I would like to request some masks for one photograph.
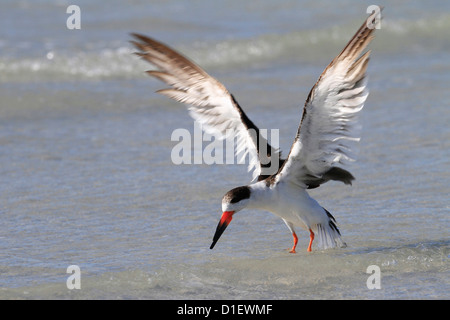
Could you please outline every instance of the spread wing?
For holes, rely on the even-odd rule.
[[[364,23],[341,52],[327,67],[311,90],[304,106],[302,119],[288,157],[279,172],[273,178],[273,182],[288,181],[306,188],[314,188],[330,180],[338,180],[350,185],[354,178],[350,173],[338,166],[354,161],[355,157],[352,151],[359,140],[360,125],[358,125],[358,114],[363,107],[368,95],[366,87],[366,71],[369,60],[370,51],[363,53],[366,48],[373,38],[374,29],[369,29],[365,21]]]
[[[280,152],[272,147],[260,133],[259,129],[246,115],[233,96],[227,90],[224,85],[209,75],[200,67],[168,46],[148,37],[137,34],[133,34],[137,41],[130,41],[141,51],[136,54],[159,69],[147,71],[148,74],[166,83],[170,88],[162,89],[157,92],[175,100],[189,105],[190,115],[201,125],[203,130],[219,138],[236,139],[236,155],[244,159],[248,153],[249,157],[248,171],[253,171],[253,179],[259,178],[259,180],[276,173],[283,162],[280,158]]]

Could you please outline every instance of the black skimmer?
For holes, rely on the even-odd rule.
[[[305,103],[299,127],[287,158],[281,159],[281,153],[270,145],[222,83],[209,75],[200,67],[179,53],[158,41],[139,34],[133,34],[137,41],[130,41],[141,51],[136,54],[159,69],[146,72],[151,76],[163,81],[171,87],[156,92],[188,105],[191,116],[202,125],[203,130],[225,137],[232,130],[237,141],[237,154],[243,150],[249,155],[249,169],[253,171],[253,183],[235,188],[227,192],[222,199],[222,215],[210,247],[212,249],[237,212],[245,208],[255,208],[269,211],[280,217],[291,231],[294,241],[291,253],[295,253],[298,240],[294,227],[300,227],[310,232],[310,239],[307,251],[310,251],[314,238],[318,238],[319,248],[326,249],[345,245],[333,216],[308,194],[307,189],[316,188],[330,180],[340,181],[349,185],[354,179],[353,175],[340,166],[353,160],[351,152],[353,143],[359,141],[358,113],[362,109],[368,95],[366,75],[370,52],[365,50],[373,38],[374,26],[365,21],[341,52],[328,65],[310,91]]]

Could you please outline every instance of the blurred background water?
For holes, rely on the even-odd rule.
[[[68,0],[8,1],[0,3],[0,299],[140,299],[449,299],[449,267],[450,69],[450,3],[442,1],[392,1],[384,8],[381,29],[377,30],[368,71],[370,95],[362,114],[363,133],[358,161],[348,168],[357,178],[352,187],[331,182],[310,193],[335,216],[348,248],[307,253],[308,233],[299,233],[299,254],[287,254],[292,237],[282,221],[268,212],[247,210],[238,214],[213,251],[208,249],[221,212],[220,199],[227,190],[251,181],[245,165],[173,165],[171,158],[173,129],[185,128],[192,132],[194,125],[184,106],[153,93],[165,86],[144,74],[150,67],[133,55],[130,32],[139,32],[161,40],[187,55],[226,85],[259,128],[280,129],[280,148],[287,154],[298,125],[306,96],[325,66],[338,54],[366,17],[370,1],[138,1],[76,1],[81,10],[81,30],[70,30],[66,27]],[[66,289],[67,267],[74,264],[81,268],[81,290]],[[381,290],[369,290],[366,285],[368,265],[381,267]]]

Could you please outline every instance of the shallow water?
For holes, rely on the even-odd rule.
[[[220,4],[200,1],[111,3],[107,8],[96,2],[79,1],[82,14],[81,30],[68,30],[65,25],[67,3],[59,1],[4,1],[0,13],[0,177],[0,299],[359,299],[449,299],[449,243],[450,93],[448,89],[450,81],[450,6],[441,2],[398,1],[385,8],[382,26],[373,42],[369,74],[370,95],[362,113],[363,132],[358,160],[349,169],[357,179],[351,187],[331,182],[310,193],[335,216],[348,248],[307,253],[308,233],[299,231],[299,254],[287,254],[292,239],[282,220],[265,211],[240,211],[213,250],[208,250],[220,213],[220,199],[227,190],[251,181],[245,165],[173,165],[170,154],[177,141],[171,141],[172,132],[179,127],[194,132],[194,125],[184,106],[153,93],[164,86],[142,73],[150,67],[132,55],[129,32],[140,32],[155,37],[187,54],[226,85],[259,128],[280,129],[280,148],[287,154],[301,115],[301,108],[309,90],[325,66],[339,52],[364,19],[368,3],[344,1],[318,5],[311,1],[288,1],[275,5],[271,1],[243,4],[230,0]],[[68,265],[78,265],[81,270],[81,290],[69,290],[66,285]],[[369,290],[366,283],[370,264],[381,269],[381,289]],[[194,148],[191,155],[201,154],[202,149]]]

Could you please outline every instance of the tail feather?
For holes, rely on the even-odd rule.
[[[317,237],[318,243],[319,248],[324,249],[339,247],[346,247],[346,243],[342,240],[340,232],[336,225],[335,219],[325,208],[328,218],[329,216],[329,220],[328,224],[316,224],[317,229],[315,233]]]

